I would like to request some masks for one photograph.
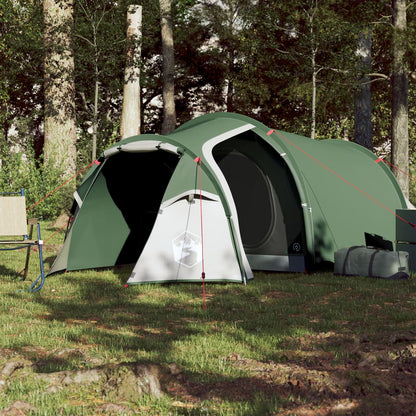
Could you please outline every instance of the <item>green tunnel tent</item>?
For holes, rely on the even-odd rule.
[[[318,141],[281,131],[272,131],[264,125],[248,117],[231,113],[213,113],[191,120],[169,135],[140,135],[123,140],[106,150],[75,193],[74,217],[62,248],[48,274],[60,271],[114,266],[120,264],[136,264],[127,283],[187,281],[200,281],[203,264],[206,281],[226,281],[245,282],[253,277],[252,270],[288,271],[299,272],[334,260],[334,252],[343,247],[364,244],[364,232],[377,234],[394,241],[395,229],[394,210],[406,207],[406,202],[395,179],[384,163],[378,163],[375,155],[362,147],[350,142],[335,140]]]

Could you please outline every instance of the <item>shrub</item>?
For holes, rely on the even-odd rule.
[[[72,194],[75,185],[71,183],[61,188],[56,192],[52,192],[63,183],[63,181],[59,172],[55,169],[46,166],[36,160],[33,146],[29,145],[24,151],[9,152],[8,146],[3,146],[0,155],[1,162],[0,177],[0,188],[1,192],[15,192],[24,189],[26,197],[26,204],[29,209],[29,216],[47,219],[54,218],[64,212],[69,212],[72,201]]]

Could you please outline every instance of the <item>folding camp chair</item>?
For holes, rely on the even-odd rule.
[[[41,238],[40,225],[37,218],[27,219],[26,212],[26,206],[24,188],[20,192],[0,193],[0,245],[12,245],[15,247],[0,248],[0,251],[21,249],[26,248],[26,257],[25,266],[23,270],[22,280],[24,281],[27,277],[29,265],[29,259],[31,252],[31,247],[35,245],[39,253],[40,267],[40,274],[31,286],[29,290],[33,292],[41,289],[44,283],[45,275],[44,270],[42,248],[43,242]],[[32,239],[34,226],[37,226],[37,240]],[[27,232],[29,225],[29,233]]]

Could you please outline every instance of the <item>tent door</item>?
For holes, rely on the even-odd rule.
[[[295,183],[284,161],[270,145],[259,140],[258,136],[253,131],[247,131],[231,139],[218,144],[213,151],[213,155],[223,174],[230,188],[237,209],[239,225],[244,248],[251,267],[258,270],[295,271],[305,271],[305,239],[303,214],[299,197]]]

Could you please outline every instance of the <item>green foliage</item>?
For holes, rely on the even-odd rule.
[[[237,88],[238,103],[244,108],[244,112],[272,126],[283,126],[291,131],[310,136],[312,102],[312,72],[315,71],[317,76],[317,130],[325,130],[325,124],[330,120],[342,125],[344,117],[352,118],[352,90],[355,82],[353,70],[356,58],[354,54],[356,26],[345,18],[343,14],[333,8],[332,2],[278,2],[261,1],[244,35],[244,41],[242,45],[248,58],[238,77]],[[311,64],[314,53],[315,67]]]
[[[74,17],[75,21],[74,42],[77,46],[74,50],[76,90],[76,100],[77,122],[80,129],[80,142],[78,147],[82,152],[89,153],[87,161],[91,159],[91,131],[93,123],[97,123],[97,153],[100,154],[108,145],[108,141],[117,126],[121,111],[125,57],[125,37],[126,1],[118,2],[99,0],[80,0],[74,3]],[[95,108],[95,98],[96,88],[98,96],[97,108]]]
[[[15,123],[16,119],[29,117],[32,121],[30,134],[36,138],[36,143],[40,142],[42,120],[39,109],[43,101],[42,90],[43,77],[42,72],[43,47],[42,42],[42,15],[41,0],[22,0],[18,1],[6,0],[0,3],[0,29],[1,35],[0,48],[0,134],[7,138],[8,130],[11,125]]]
[[[2,163],[0,171],[0,186],[1,192],[15,192],[21,189],[25,190],[27,208],[31,207],[35,204],[28,212],[28,216],[42,218],[46,219],[55,218],[63,212],[69,212],[72,202],[72,192],[71,187],[64,187],[44,200],[45,197],[61,185],[62,181],[59,172],[55,171],[51,168],[47,168],[36,159],[34,149],[30,145],[23,151],[16,151],[9,153],[7,146],[2,146],[0,156]]]

